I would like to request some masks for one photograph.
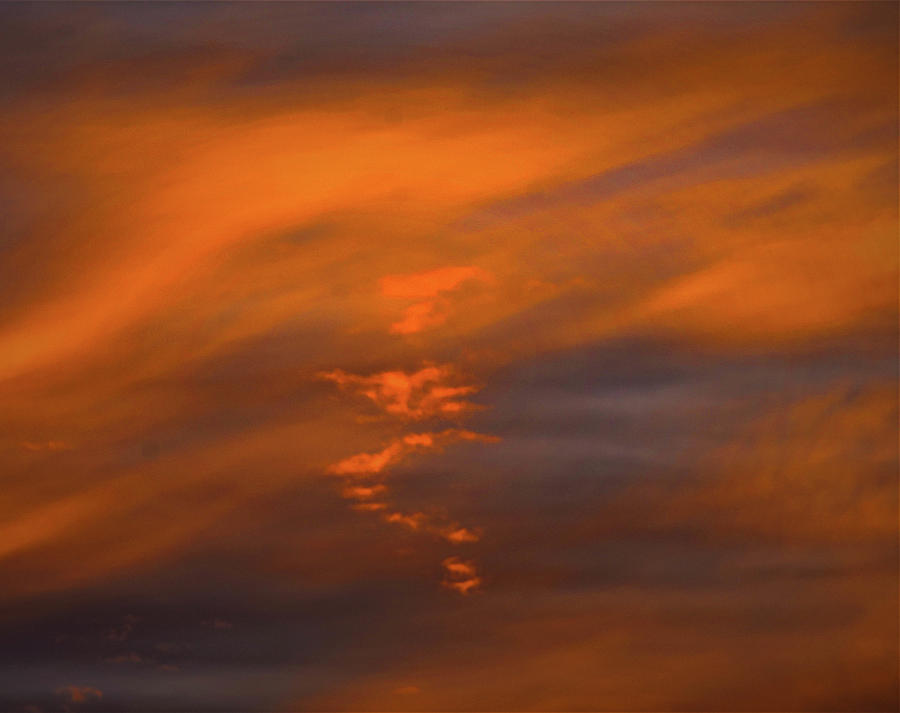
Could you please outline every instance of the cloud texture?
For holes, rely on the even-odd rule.
[[[0,211],[0,708],[7,710],[511,710],[889,710],[897,708],[898,8],[887,3],[536,3],[377,3],[9,4],[0,8]]]

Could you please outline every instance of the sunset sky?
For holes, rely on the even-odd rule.
[[[322,3],[3,3],[0,12],[0,711],[896,711],[898,695],[898,12],[897,3]]]

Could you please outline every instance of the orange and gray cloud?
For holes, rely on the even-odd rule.
[[[499,437],[479,433],[464,429],[446,429],[438,432],[410,433],[393,440],[381,450],[373,453],[360,453],[346,458],[330,466],[327,471],[336,475],[376,475],[414,453],[420,451],[441,450],[449,444],[459,441],[474,441],[486,443],[494,443],[499,441]]]
[[[414,372],[389,371],[366,376],[353,375],[340,370],[321,373],[321,378],[331,381],[346,389],[350,389],[369,399],[389,414],[415,420],[433,416],[451,416],[476,407],[462,398],[478,390],[474,385],[449,385],[454,375],[452,367],[448,365],[428,365]]]
[[[867,3],[643,4],[8,4],[0,9],[0,62],[7,78],[0,107],[0,599],[9,613],[0,630],[0,708],[108,707],[114,709],[520,710],[641,709],[879,710],[896,709],[896,632],[897,156],[897,8]],[[152,645],[159,640],[185,643],[162,662]]]

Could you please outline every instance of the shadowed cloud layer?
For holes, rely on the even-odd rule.
[[[884,711],[898,707],[897,6],[888,3],[371,3],[8,4],[0,8],[0,211],[0,709],[13,711],[530,710]]]

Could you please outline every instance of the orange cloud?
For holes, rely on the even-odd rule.
[[[449,575],[456,577],[469,577],[474,575],[476,570],[475,569],[471,562],[465,562],[456,557],[449,557],[442,562]]]
[[[826,10],[842,17],[825,22],[812,4],[767,28],[755,19],[722,37],[709,21],[634,42],[603,43],[576,57],[565,48],[505,83],[515,57],[443,50],[409,71],[273,80],[250,90],[227,71],[182,93],[144,88],[147,66],[136,60],[127,94],[90,76],[105,59],[22,98],[11,89],[0,110],[6,212],[16,212],[18,185],[41,197],[20,242],[4,219],[0,291],[0,472],[4,476],[0,523],[5,599],[90,583],[122,570],[154,567],[217,535],[216,524],[261,495],[295,488],[298,477],[380,475],[417,453],[434,452],[450,440],[497,440],[468,430],[389,436],[306,397],[301,379],[359,353],[371,364],[406,365],[464,350],[479,374],[546,352],[636,332],[731,348],[746,342],[769,353],[787,340],[814,346],[850,334],[866,345],[885,328],[896,333],[896,44],[869,43],[855,9]],[[799,462],[774,470],[767,457],[781,440],[762,436],[727,465],[741,477],[662,510],[691,523],[724,509],[716,530],[870,541],[897,524],[883,494],[856,492],[860,458],[849,452],[821,467],[822,448],[857,432],[845,424],[826,434]],[[394,417],[415,421],[467,412],[473,388],[425,369],[360,376],[337,371],[347,388]],[[576,655],[547,656],[528,647],[527,671],[542,683],[544,709],[589,708],[597,696],[548,698],[550,691],[580,692],[593,671],[623,664]],[[683,699],[710,679],[708,666],[674,692],[662,680],[646,711]],[[420,709],[465,709],[486,698],[483,688],[455,685],[451,697]],[[419,527],[455,545],[474,541],[478,531],[435,519]],[[180,435],[159,466],[134,468],[160,430]],[[383,491],[347,495],[357,511],[394,512]],[[481,586],[475,571],[447,578],[447,587],[464,594]],[[812,121],[784,137],[797,108],[811,108]],[[299,399],[287,416],[274,407],[286,393]],[[295,351],[268,348],[286,334]],[[645,700],[633,688],[611,702]],[[801,196],[785,209],[772,209],[784,195]],[[742,142],[750,150],[714,162]],[[878,168],[889,167],[889,177],[871,187]],[[590,651],[616,649],[599,636]],[[452,319],[453,340],[436,327]],[[215,422],[246,433],[216,433]],[[384,121],[395,108],[404,120]]]
[[[372,498],[374,495],[382,493],[386,490],[386,486],[378,484],[379,485],[365,486],[353,486],[345,487],[342,491],[342,495],[346,498],[362,500],[366,500]]]
[[[486,282],[492,281],[493,277],[488,271],[476,266],[450,266],[420,273],[386,276],[379,281],[381,292],[385,297],[396,299],[418,300],[405,309],[403,318],[391,325],[390,332],[394,334],[412,334],[443,323],[447,318],[448,303],[440,295],[459,289],[463,284],[474,280]]]
[[[443,582],[444,586],[454,590],[463,595],[467,595],[480,587],[482,580],[478,576],[463,580],[447,580]]]
[[[686,488],[670,497],[661,517],[668,522],[691,522],[702,517],[708,528],[718,533],[785,542],[863,542],[896,540],[898,533],[896,482],[885,479],[884,473],[897,473],[897,437],[898,405],[896,389],[881,387],[861,390],[836,384],[832,389],[775,410],[749,425],[729,444],[710,456],[711,471],[694,489]]]
[[[408,515],[396,512],[385,516],[385,521],[389,523],[403,525],[413,530],[418,530],[423,527],[427,520],[427,516],[423,513],[418,512]]]
[[[329,466],[328,471],[333,474],[340,475],[375,474],[380,472],[387,466],[401,459],[404,454],[408,449],[404,448],[405,442],[401,439],[390,444],[381,451],[374,453],[361,453],[348,457],[335,464]]]
[[[433,534],[441,537],[454,545],[477,542],[480,538],[480,532],[456,525],[448,526],[439,524],[439,518],[431,517],[424,513],[420,512],[409,514],[394,512],[384,516],[384,520],[389,523],[403,525],[412,530]],[[463,565],[454,565],[457,569]],[[474,574],[474,571],[469,573]]]
[[[470,561],[463,561],[458,557],[455,556],[444,559],[442,563],[446,573],[446,576],[442,583],[446,587],[458,592],[463,595],[467,595],[479,588],[482,582],[481,578],[477,575],[477,571],[474,564]]]
[[[95,687],[87,686],[69,685],[57,690],[57,694],[62,695],[67,697],[70,703],[84,703],[91,699],[103,699],[103,692]]]
[[[474,408],[472,404],[458,398],[478,391],[475,386],[449,386],[445,383],[453,377],[453,370],[449,365],[439,366],[427,366],[415,372],[393,371],[382,372],[366,377],[352,374],[339,370],[321,373],[321,378],[332,381],[343,388],[348,388],[366,397],[390,414],[416,420],[437,415],[450,415]]]
[[[464,527],[455,526],[441,529],[440,533],[446,540],[454,544],[470,543],[477,542],[480,538],[480,533]]]
[[[389,331],[393,334],[412,334],[433,326],[437,326],[446,321],[446,315],[437,311],[437,303],[433,301],[427,301],[412,304],[404,310],[402,319],[392,324]]]
[[[387,508],[387,504],[379,502],[366,502],[362,503],[356,503],[351,506],[354,510],[365,512],[374,512],[383,510]]]
[[[400,461],[407,455],[418,450],[439,449],[448,444],[460,440],[492,443],[500,441],[498,437],[462,429],[446,429],[440,432],[408,434],[394,440],[380,451],[373,453],[362,453],[351,456],[329,466],[328,471],[335,475],[373,475],[381,472],[387,467]]]
[[[386,276],[380,280],[380,288],[383,295],[390,298],[399,299],[419,299],[437,297],[441,292],[453,291],[469,280],[489,281],[491,277],[490,273],[476,266],[449,266],[419,273]]]

